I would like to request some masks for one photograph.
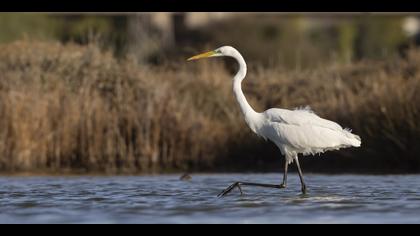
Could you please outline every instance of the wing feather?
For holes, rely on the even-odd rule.
[[[298,108],[294,110],[291,110],[275,108],[269,109],[264,112],[265,117],[272,122],[276,122],[285,123],[291,125],[303,126],[304,125],[310,125],[319,127],[326,128],[337,131],[341,131],[344,129],[340,125],[332,121],[324,119],[315,114],[308,106],[304,108]]]

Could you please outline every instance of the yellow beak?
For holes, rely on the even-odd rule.
[[[188,58],[187,61],[196,60],[198,59],[210,57],[215,55],[217,53],[214,51],[211,51],[204,53]]]

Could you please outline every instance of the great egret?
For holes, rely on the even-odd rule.
[[[275,143],[285,157],[285,161],[283,181],[281,185],[243,182],[235,182],[219,194],[219,196],[224,196],[237,187],[242,194],[241,185],[277,188],[286,188],[288,165],[295,161],[297,166],[302,188],[302,193],[306,194],[306,187],[298,159],[298,154],[306,155],[320,153],[330,150],[336,150],[347,147],[358,147],[362,144],[360,137],[354,134],[348,129],[344,129],[338,124],[332,121],[321,118],[308,108],[303,108],[291,110],[275,108],[269,109],[261,113],[255,111],[248,103],[241,89],[241,83],[246,76],[247,68],[245,61],[240,53],[234,48],[230,46],[224,46],[217,49],[191,57],[187,61],[205,58],[223,56],[233,57],[239,64],[239,70],[233,79],[233,91],[242,113],[249,128],[255,133],[265,139],[268,139]]]

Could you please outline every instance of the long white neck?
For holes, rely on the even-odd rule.
[[[239,65],[239,70],[235,76],[234,75],[233,84],[233,91],[237,101],[248,125],[255,133],[256,126],[255,128],[256,120],[257,118],[258,120],[259,115],[250,105],[247,100],[243,93],[241,86],[241,81],[245,78],[247,70],[247,67],[245,61],[239,52],[235,52],[232,56],[234,58],[238,61]]]

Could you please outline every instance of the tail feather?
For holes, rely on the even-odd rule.
[[[359,136],[355,134],[351,133],[351,129],[345,128],[344,131],[345,136],[347,137],[350,142],[351,145],[355,147],[360,147],[361,145],[361,140],[360,136]]]

